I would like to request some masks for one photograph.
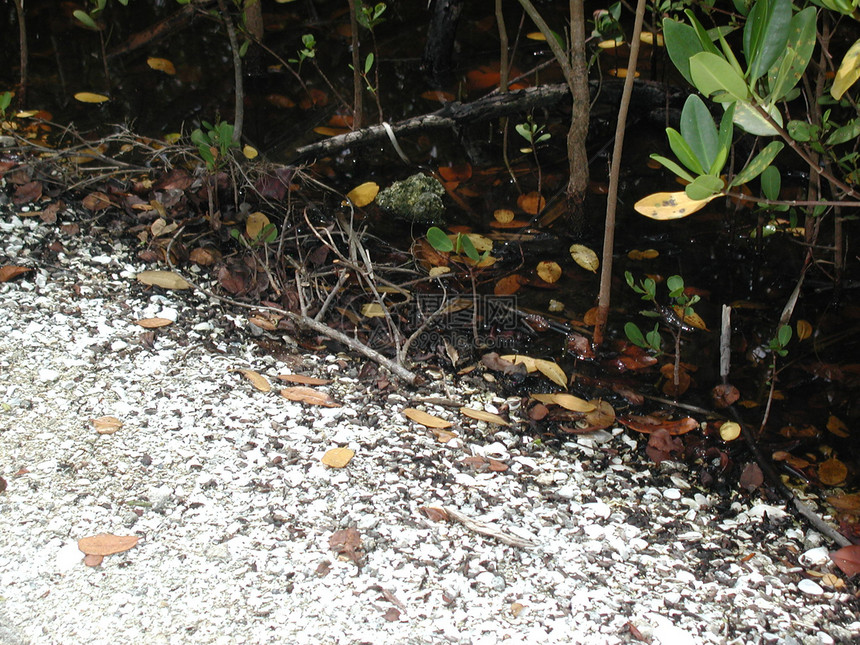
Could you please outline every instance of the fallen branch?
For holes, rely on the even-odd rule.
[[[350,132],[300,147],[296,151],[296,159],[329,155],[348,147],[369,145],[390,137],[388,128],[396,135],[438,128],[450,128],[489,120],[539,107],[548,107],[569,97],[569,89],[566,83],[533,87],[505,93],[492,93],[468,103],[452,102],[434,112],[409,118],[393,124],[381,124]],[[659,83],[637,80],[633,89],[633,100],[644,102],[646,106],[665,107],[667,98],[672,106],[682,99],[680,93]],[[620,99],[623,81],[615,79],[608,81],[590,83],[592,100],[599,94],[602,102],[612,103]]]
[[[491,537],[511,546],[522,548],[534,548],[538,545],[532,540],[522,538],[491,523],[473,519],[448,506],[443,507],[429,507],[428,510],[440,512],[449,519],[459,522],[468,529],[485,536]]]

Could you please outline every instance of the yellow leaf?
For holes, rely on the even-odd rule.
[[[385,312],[382,306],[379,303],[375,302],[373,303],[367,303],[362,306],[361,311],[362,316],[369,318],[381,317],[385,317]]]
[[[465,234],[473,244],[475,248],[479,253],[483,253],[485,251],[491,251],[493,247],[493,241],[487,237],[474,233]],[[456,240],[456,234],[449,235],[449,237],[454,243]]]
[[[147,59],[147,63],[150,68],[157,71],[161,71],[169,75],[175,75],[176,71],[174,66],[170,59],[151,57]]]
[[[562,387],[567,388],[567,377],[565,373],[555,362],[542,359],[534,359],[534,363],[537,370],[539,371],[550,380]]]
[[[249,239],[256,240],[262,231],[270,222],[268,218],[264,213],[258,211],[249,214],[246,223],[245,232]]]
[[[718,193],[703,200],[691,200],[684,191],[671,193],[662,192],[650,195],[640,200],[634,204],[634,209],[639,213],[654,220],[670,220],[683,218],[703,208],[708,202],[719,196]]]
[[[542,42],[546,41],[544,34],[539,31],[535,32],[530,32],[526,34],[526,38],[533,41],[537,41]]]
[[[87,103],[100,103],[105,102],[110,100],[109,97],[99,94],[88,92],[79,92],[74,95],[74,98],[80,102]]]
[[[644,31],[640,33],[640,42],[651,45],[655,44],[656,39],[656,45],[662,47],[664,44],[663,34],[657,33],[655,39],[655,34],[651,32],[646,32]]]
[[[699,315],[694,312],[688,315],[684,315],[684,308],[676,305],[672,307],[678,317],[682,319],[685,324],[698,329],[709,331],[703,319]]]
[[[844,482],[848,474],[847,467],[839,460],[835,458],[831,458],[821,463],[818,467],[818,475],[821,483],[827,486],[836,486]]]
[[[580,266],[585,269],[596,273],[599,266],[599,260],[595,252],[583,245],[579,244],[572,244],[569,251],[574,261]]]
[[[344,468],[351,460],[355,454],[353,450],[346,448],[335,448],[327,451],[321,459],[323,464],[332,468]]]
[[[834,415],[830,415],[826,425],[828,431],[837,436],[843,438],[849,438],[849,430],[846,424],[839,418]]]
[[[138,281],[149,286],[158,286],[166,289],[179,290],[189,289],[192,286],[176,273],[170,271],[154,270],[149,271],[144,271],[136,275]]]
[[[361,208],[373,202],[379,191],[379,186],[374,182],[365,182],[351,190],[346,196],[354,206]]]
[[[561,277],[562,271],[561,267],[555,261],[540,261],[537,266],[537,272],[539,277],[547,283],[555,283]]]
[[[618,47],[623,44],[623,40],[619,38],[614,40],[607,40],[601,41],[597,43],[598,48],[603,49],[614,49]]]
[[[565,393],[552,393],[548,394],[531,394],[531,398],[546,404],[555,404],[572,411],[586,413],[596,410],[597,406],[593,403],[572,395]]]
[[[515,364],[525,364],[528,373],[532,373],[538,369],[536,365],[536,359],[523,355],[505,355],[500,358]]]
[[[449,267],[445,266],[438,266],[430,269],[429,274],[430,277],[437,277],[444,274],[448,273],[451,271]]]
[[[833,82],[830,92],[833,98],[839,100],[842,96],[860,77],[860,40],[857,40],[849,49],[844,56]]]
[[[657,258],[659,256],[659,252],[655,249],[639,250],[634,249],[628,252],[628,257],[630,260],[637,261]]]
[[[105,416],[94,419],[92,419],[91,422],[98,434],[112,434],[119,430],[123,426],[123,422],[118,418],[111,416]]]
[[[242,152],[246,159],[250,160],[256,158],[259,154],[256,148],[247,144],[243,147]]]
[[[444,429],[454,425],[450,422],[417,409],[413,408],[407,408],[403,410],[403,414],[408,418],[420,424],[430,428]]]
[[[152,329],[167,326],[174,322],[170,319],[158,317],[152,317],[135,321],[135,324],[147,329]]]
[[[267,379],[257,372],[249,369],[240,369],[239,372],[258,390],[264,392],[268,392],[272,389],[271,385]]]
[[[318,134],[325,136],[337,136],[349,132],[348,128],[340,128],[325,126],[320,126],[313,128],[313,131]]]
[[[493,217],[496,221],[504,224],[513,221],[515,215],[513,211],[509,209],[498,209],[494,211]]]
[[[729,421],[722,424],[719,429],[719,432],[722,439],[727,442],[737,439],[741,433],[741,427],[737,422]]]
[[[468,417],[478,420],[505,426],[510,425],[508,421],[499,416],[499,415],[481,410],[464,407],[460,407],[460,413]]]
[[[164,140],[166,143],[173,144],[177,143],[181,138],[181,133],[177,132],[169,133],[164,135]]]
[[[812,333],[813,329],[812,325],[806,320],[802,319],[797,321],[796,326],[797,331],[798,339],[802,341],[810,337]]]

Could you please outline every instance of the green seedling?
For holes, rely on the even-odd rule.
[[[464,255],[477,264],[488,257],[488,250],[482,254],[478,252],[470,238],[462,233],[458,233],[453,240],[443,231],[437,227],[431,227],[428,231],[426,237],[431,246],[437,251],[444,253],[454,253],[458,255]]]
[[[790,325],[785,324],[780,326],[775,337],[770,340],[768,347],[769,350],[780,357],[784,357],[788,354],[788,350],[786,348],[792,337],[793,332]]]
[[[515,127],[516,132],[528,142],[531,147],[521,148],[521,152],[525,154],[531,153],[537,145],[551,139],[551,134],[544,131],[544,126],[539,126],[535,124],[532,118],[528,117],[527,122],[518,124]]]
[[[200,123],[204,129],[195,129],[191,134],[190,139],[197,147],[201,157],[210,171],[215,171],[229,154],[231,149],[239,147],[239,143],[233,140],[234,126],[228,122],[218,121],[215,126],[205,120]]]
[[[297,57],[287,60],[291,63],[298,63],[300,73],[302,64],[306,60],[315,58],[316,52],[316,41],[314,35],[309,33],[302,36],[303,49],[297,51]]]
[[[356,15],[356,19],[361,26],[371,31],[384,21],[383,15],[387,8],[386,4],[381,2],[374,5],[369,4],[365,4],[359,0],[358,5],[358,10]]]
[[[376,88],[369,80],[368,76],[373,67],[375,56],[371,51],[366,57],[363,69],[360,74],[366,85],[366,89],[373,94],[376,94]],[[349,63],[349,69],[354,71],[353,65]]]
[[[9,91],[4,91],[0,96],[0,120],[6,121],[7,116],[6,112],[12,103],[13,93]]]

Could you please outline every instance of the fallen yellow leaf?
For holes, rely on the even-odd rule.
[[[445,429],[454,425],[450,422],[417,409],[413,408],[407,408],[403,410],[403,414],[408,418],[416,422],[429,428]]]
[[[176,71],[174,66],[170,59],[151,57],[147,59],[147,63],[150,68],[157,71],[161,71],[169,75],[175,75]]]
[[[459,412],[463,415],[474,419],[500,425],[508,426],[510,423],[497,414],[492,413],[481,410],[465,407],[461,407]]]
[[[123,422],[118,418],[111,416],[105,416],[90,420],[98,434],[112,434],[118,431],[123,426]]]
[[[583,245],[579,244],[572,244],[569,251],[573,260],[581,267],[592,272],[596,273],[599,266],[599,260],[595,252]]]
[[[107,96],[99,94],[88,92],[79,92],[74,95],[74,98],[80,102],[87,103],[100,103],[105,102],[111,100]]]
[[[346,196],[353,205],[359,208],[366,206],[374,201],[379,191],[379,186],[374,182],[366,182],[352,189]]]
[[[262,392],[268,392],[272,389],[271,385],[267,379],[257,372],[249,369],[240,369],[239,372],[251,383],[253,387]]]
[[[356,452],[348,448],[335,448],[327,451],[321,459],[323,464],[332,468],[343,468],[351,461]]]
[[[546,394],[530,394],[531,398],[546,404],[555,404],[571,411],[585,413],[592,412],[598,408],[595,404],[570,394],[564,393],[550,393]]]

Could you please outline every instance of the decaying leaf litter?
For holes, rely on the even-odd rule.
[[[202,297],[147,289],[134,279],[143,266],[128,245],[106,234],[72,235],[34,220],[3,216],[4,252],[39,267],[0,287],[0,355],[4,364],[2,455],[6,528],[0,535],[3,637],[11,642],[123,641],[144,630],[153,641],[187,638],[187,642],[258,641],[277,636],[298,643],[333,639],[441,643],[505,638],[531,642],[628,641],[634,633],[658,642],[767,642],[784,634],[816,642],[850,642],[860,631],[855,602],[819,536],[797,524],[783,509],[749,495],[722,496],[693,484],[695,473],[679,462],[646,463],[635,435],[618,428],[575,436],[553,449],[511,428],[461,417],[460,406],[520,420],[523,399],[490,394],[480,378],[441,376],[419,390],[390,390],[381,375],[348,354],[282,352],[279,359],[249,340],[247,317]],[[277,383],[290,381],[326,392],[340,407],[325,407],[280,397]],[[116,433],[100,434],[92,421],[110,416],[123,421]],[[445,419],[458,436],[441,444],[430,430]],[[343,467],[325,465],[330,450],[355,451]],[[91,538],[104,559],[95,568],[84,566]],[[171,325],[148,330],[135,322],[155,317],[175,320]],[[49,247],[59,240],[66,252],[53,257]],[[254,373],[274,386],[265,390]]]

